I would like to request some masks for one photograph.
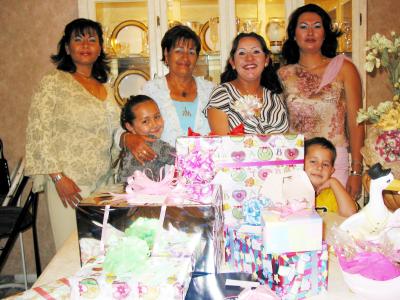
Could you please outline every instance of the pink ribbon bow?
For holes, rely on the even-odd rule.
[[[162,175],[165,168],[160,169],[159,181],[154,181],[147,177],[146,173],[136,170],[132,176],[128,177],[127,181],[126,192],[129,194],[134,194],[138,192],[142,194],[155,195],[159,195],[168,194],[177,184],[177,180],[175,177],[175,167],[170,167],[165,173],[164,178]]]
[[[305,200],[301,200],[293,199],[295,200],[291,200],[288,204],[284,205],[277,205],[271,206],[268,210],[275,212],[279,214],[281,218],[286,218],[291,215],[295,214],[298,215],[305,216],[309,215],[312,211],[309,207],[308,202]]]

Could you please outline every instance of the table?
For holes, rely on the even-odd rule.
[[[33,287],[35,287],[52,282],[57,279],[74,275],[80,268],[79,252],[77,232],[73,232],[68,239],[56,254],[36,282]],[[329,260],[328,292],[309,298],[313,300],[335,300],[339,299],[354,300],[361,300],[362,298],[352,293],[348,288],[343,279],[336,256],[331,254]],[[345,219],[333,213],[323,213],[322,215],[324,222],[324,233],[326,238],[329,237],[330,229],[335,223],[339,224]]]

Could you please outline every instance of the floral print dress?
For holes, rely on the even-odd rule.
[[[319,89],[322,77],[306,70],[298,64],[293,64],[281,68],[278,73],[284,88],[289,115],[290,131],[297,133],[303,133],[307,139],[319,136],[327,138],[337,147],[348,147],[348,140],[346,130],[346,107],[344,85],[342,81],[334,80]]]

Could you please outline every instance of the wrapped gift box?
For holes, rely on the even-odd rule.
[[[321,250],[322,246],[322,232],[323,230],[322,219],[314,209],[311,208],[298,211],[284,217],[278,212],[266,209],[262,211],[263,233],[263,241],[265,253],[282,253],[300,251],[304,251]]]
[[[328,252],[326,243],[324,243],[322,249],[318,251],[295,252],[280,254],[267,254],[263,262],[263,274],[265,280],[269,285],[283,300],[302,299],[316,295],[323,291],[327,291],[328,279]]]
[[[227,226],[224,228],[225,246],[225,260],[228,264],[227,271],[242,272],[255,275],[253,277],[258,277],[262,272],[262,267],[263,251],[261,226],[256,226],[243,225],[235,227]]]
[[[102,267],[104,257],[100,257],[93,261],[90,261],[74,276],[69,279],[71,286],[71,299],[95,299],[99,300],[118,299],[132,299],[173,300],[184,299],[190,283],[193,267],[192,260],[187,257],[150,257],[145,263],[145,267],[138,273],[133,272],[118,275],[105,272]]]
[[[205,204],[188,201],[184,201],[178,206],[167,206],[163,226],[166,231],[172,227],[177,230],[188,233],[197,232],[201,232],[201,251],[194,259],[196,263],[195,271],[213,273],[219,270],[223,257],[224,248],[223,239],[222,193],[220,186],[214,185],[210,185],[211,193],[206,196],[210,199],[203,199]],[[81,263],[85,261],[87,257],[92,255],[96,256],[100,253],[85,254],[87,248],[100,249],[96,245],[101,238],[103,221],[105,209],[105,205],[111,205],[109,210],[108,223],[120,231],[124,232],[134,221],[141,217],[152,218],[159,218],[161,209],[161,203],[154,201],[154,196],[150,201],[147,197],[143,196],[143,203],[136,205],[129,205],[125,202],[114,202],[103,195],[90,197],[81,201],[76,211],[81,257]],[[176,249],[171,247],[171,256],[176,256]],[[87,247],[89,241],[95,245]],[[166,255],[166,252],[164,248],[163,255]]]
[[[234,225],[245,223],[245,215],[254,211],[242,208],[245,201],[258,198],[263,181],[271,174],[282,173],[303,169],[304,155],[304,135],[243,135],[241,136],[183,137],[178,138],[176,144],[179,172],[187,171],[184,176],[192,174],[192,170],[187,170],[191,165],[187,163],[194,160],[192,153],[196,152],[196,162],[203,155],[203,161],[212,162],[207,164],[208,168],[212,168],[215,176],[213,182],[222,185],[224,197],[223,207],[225,224]],[[209,179],[209,174],[203,169],[198,172],[203,174]],[[263,199],[262,206],[268,206],[268,199]],[[250,216],[249,220],[255,220]]]

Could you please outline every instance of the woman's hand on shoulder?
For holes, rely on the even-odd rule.
[[[349,176],[348,179],[346,187],[347,192],[349,193],[352,198],[356,200],[361,196],[362,182],[362,177],[360,176]]]
[[[123,141],[123,146],[130,150],[130,151],[137,161],[143,165],[146,161],[150,161],[156,158],[156,154],[154,151],[146,142],[150,142],[151,143],[155,141],[155,139],[145,136],[125,132],[122,137]]]

